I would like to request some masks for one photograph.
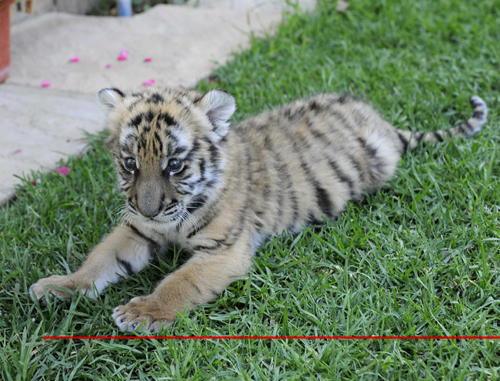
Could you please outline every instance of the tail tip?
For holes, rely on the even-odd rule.
[[[464,134],[468,137],[471,137],[481,130],[487,118],[487,114],[488,110],[485,101],[481,98],[476,95],[470,98],[470,102],[473,108],[473,113],[472,117],[468,120],[467,125],[467,132]]]
[[[475,108],[476,107],[482,106],[486,107],[486,104],[484,100],[480,97],[476,95],[475,95],[471,97],[470,100],[471,105]]]

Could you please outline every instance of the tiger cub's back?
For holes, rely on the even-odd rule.
[[[398,130],[382,118],[371,106],[350,97],[336,94],[320,94],[305,100],[299,100],[272,111],[265,112],[248,119],[233,127],[232,132],[242,140],[242,146],[249,146],[250,179],[249,183],[255,223],[259,232],[270,233],[288,229],[297,230],[304,224],[323,221],[322,216],[331,218],[337,216],[347,206],[347,201],[361,199],[364,193],[381,187],[394,174],[399,160],[407,148],[413,149],[421,142],[440,141],[455,135],[471,136],[480,130],[486,119],[487,109],[483,100],[477,96],[470,99],[474,110],[473,116],[466,122],[454,128],[427,133]]]

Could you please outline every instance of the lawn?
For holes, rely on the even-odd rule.
[[[164,331],[163,335],[500,335],[500,207],[499,159],[500,125],[497,112],[500,102],[500,0],[463,1],[459,0],[353,0],[346,13],[335,12],[335,2],[321,0],[314,13],[289,15],[274,36],[253,40],[250,50],[236,54],[233,60],[214,72],[215,80],[200,82],[198,89],[225,88],[237,98],[238,108],[234,121],[301,97],[327,91],[354,93],[370,103],[398,128],[430,131],[458,124],[470,116],[469,96],[476,94],[484,98],[490,108],[489,121],[478,137],[433,144],[406,155],[395,178],[381,191],[367,196],[364,202],[352,203],[337,220],[306,229],[298,235],[283,234],[263,245],[255,257],[253,270],[243,279],[234,283],[217,299],[198,311],[187,313]],[[138,295],[148,294],[163,275],[178,267],[187,256],[174,248],[169,256],[125,282],[112,286],[95,302],[80,296],[65,304],[50,303],[45,309],[30,300],[27,288],[39,278],[76,269],[91,249],[118,221],[117,211],[122,202],[116,186],[110,154],[103,149],[102,136],[90,136],[92,150],[81,158],[69,157],[70,176],[35,173],[25,179],[16,201],[0,209],[0,380],[137,380],[314,379],[491,380],[500,378],[500,340],[176,340],[80,340],[48,341],[42,335],[120,335],[110,317],[113,308]],[[39,177],[42,183],[32,186],[31,181]]]

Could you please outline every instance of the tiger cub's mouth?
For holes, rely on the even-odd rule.
[[[177,201],[170,204],[165,208],[159,212],[156,216],[150,217],[142,215],[135,205],[127,201],[127,207],[128,215],[133,219],[137,219],[148,222],[176,222],[182,219],[182,217],[186,212],[185,208],[182,202],[177,202]]]

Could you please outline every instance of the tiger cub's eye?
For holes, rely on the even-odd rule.
[[[123,164],[125,169],[130,172],[134,172],[136,169],[136,163],[135,159],[131,158],[127,158],[125,159]]]
[[[184,165],[183,161],[177,158],[173,158],[168,161],[167,170],[171,173],[177,173],[181,171],[183,169]]]

